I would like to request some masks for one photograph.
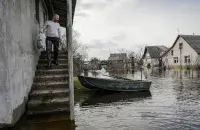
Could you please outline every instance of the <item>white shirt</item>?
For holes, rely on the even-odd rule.
[[[57,37],[61,39],[61,35],[60,24],[56,22],[50,21],[46,21],[46,22],[43,28],[43,32],[45,32],[47,38],[48,37]]]

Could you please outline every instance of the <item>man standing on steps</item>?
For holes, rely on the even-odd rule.
[[[48,67],[51,67],[51,58],[52,44],[54,47],[54,59],[53,63],[57,65],[58,65],[58,61],[57,61],[58,59],[59,43],[61,40],[61,35],[60,24],[58,23],[59,19],[59,15],[55,14],[52,19],[51,21],[46,21],[46,22],[43,28],[43,32],[45,32],[46,36],[46,47],[47,57],[48,63]]]

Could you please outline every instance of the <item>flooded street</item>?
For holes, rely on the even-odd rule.
[[[162,72],[155,70],[151,71],[145,71],[142,77],[152,81],[152,85],[149,92],[142,92],[120,93],[107,93],[88,91],[81,91],[75,93],[75,125],[67,121],[63,121],[44,123],[26,123],[22,121],[14,130],[65,130],[63,129],[72,130],[141,130],[172,130],[176,129],[183,130],[199,130],[200,128],[200,72],[196,71],[181,70],[173,70]],[[132,75],[128,73],[127,77],[137,79],[141,78],[140,72],[136,72]],[[97,77],[100,75],[96,75]]]
[[[135,129],[140,130],[156,130],[163,129],[167,130],[176,129],[184,129],[186,130],[193,129],[191,130],[200,129],[200,85],[199,72],[195,71],[181,70],[175,70],[160,72],[157,69],[152,71],[144,72],[145,76],[148,80],[152,80],[152,85],[149,93],[128,93],[106,94],[100,94],[88,93],[82,94],[83,98],[76,103],[75,108],[77,130],[105,130],[131,130]],[[140,73],[138,72],[132,76],[136,79],[140,79]],[[128,75],[129,79],[132,75]]]

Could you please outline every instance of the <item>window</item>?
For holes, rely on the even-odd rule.
[[[183,43],[179,43],[179,49],[182,49],[183,47]]]
[[[178,63],[178,57],[174,57],[174,63]]]
[[[35,0],[35,9],[36,13],[35,16],[38,23],[40,23],[39,14],[39,0]]]
[[[190,63],[190,56],[185,56],[184,59],[185,63]]]
[[[171,50],[171,54],[173,57],[173,50]]]

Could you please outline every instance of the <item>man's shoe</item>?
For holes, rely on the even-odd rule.
[[[60,64],[56,61],[55,60],[55,65],[59,65]]]
[[[52,62],[56,65],[59,65],[57,61]]]

